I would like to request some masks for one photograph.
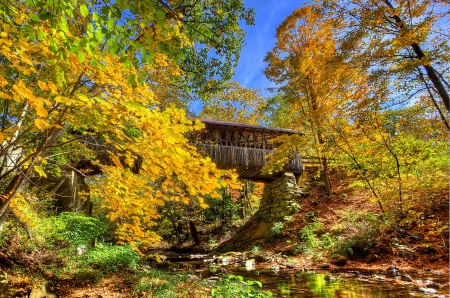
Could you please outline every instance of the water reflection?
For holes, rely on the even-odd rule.
[[[244,270],[237,269],[233,269],[231,273],[243,276],[247,279],[260,280],[263,284],[263,288],[270,291],[277,297],[300,297],[345,298],[368,298],[411,297],[431,297],[418,291],[418,287],[411,284],[399,284],[392,280],[380,281],[369,280],[367,281],[357,279],[346,274],[335,274],[336,280],[332,281],[325,280],[326,273],[291,273],[281,272],[277,274],[273,272],[264,271],[256,272],[248,272]],[[447,278],[444,276],[425,277],[432,278],[437,282],[443,284],[447,282]],[[447,290],[438,290],[434,297],[449,297]]]

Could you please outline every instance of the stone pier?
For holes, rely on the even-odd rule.
[[[297,185],[297,181],[295,176],[293,173],[285,172],[281,177],[277,178],[271,182],[265,184],[262,198],[260,204],[259,213],[262,220],[267,222],[282,221],[287,216],[292,215],[300,209],[301,198],[303,194],[301,190]]]

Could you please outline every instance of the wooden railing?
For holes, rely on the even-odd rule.
[[[228,146],[208,144],[194,144],[198,149],[199,153],[205,156],[209,156],[213,162],[214,162],[220,167],[230,168],[231,167],[257,167],[261,168],[265,166],[267,161],[266,156],[275,152],[272,150],[241,147]],[[300,155],[296,154],[297,155],[288,162],[284,167],[284,171],[298,173],[303,172],[302,159]]]

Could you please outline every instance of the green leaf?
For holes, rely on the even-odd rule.
[[[165,12],[161,10],[160,10],[156,12],[156,18],[158,21],[162,21],[165,20]]]
[[[89,15],[89,11],[87,6],[86,4],[82,4],[80,7],[80,12],[83,17],[87,17]]]
[[[36,15],[35,14],[31,14],[30,17],[31,20],[38,23],[40,22],[40,18]]]
[[[185,54],[181,51],[180,51],[177,53],[177,57],[181,60],[185,60],[186,56],[185,58]]]
[[[45,34],[43,30],[38,30],[37,33],[37,39],[39,40],[43,40],[45,38]]]
[[[62,40],[67,40],[67,38],[64,32],[62,31],[60,31],[59,34]]]
[[[95,30],[92,24],[93,23],[89,23],[87,26],[88,31],[90,32],[94,32]]]
[[[77,55],[80,62],[84,62],[85,60],[85,56],[83,52],[79,52],[78,55]]]
[[[67,25],[67,21],[65,17],[63,16],[61,16],[60,21],[60,27],[63,32],[67,32],[69,31]]]
[[[103,14],[108,15],[108,14],[110,10],[109,6],[103,6],[100,8],[100,12]]]
[[[103,42],[104,39],[103,36],[102,32],[99,30],[98,29],[95,33],[95,38],[96,38],[98,42]]]
[[[53,15],[46,11],[41,11],[39,14],[39,19],[42,20],[49,20],[52,16]]]
[[[99,61],[95,58],[91,58],[89,62],[90,65],[94,67],[98,65],[99,63]]]
[[[138,86],[137,85],[136,82],[136,78],[135,74],[130,74],[127,78],[127,80],[128,84],[129,84],[134,87]]]

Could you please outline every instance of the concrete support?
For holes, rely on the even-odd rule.
[[[269,183],[265,183],[263,195],[260,206],[259,211],[261,219],[267,222],[272,222],[282,220],[287,216],[293,215],[297,211],[300,209],[301,198],[303,194],[301,190],[297,185],[297,179],[293,173],[286,172],[280,177]]]

